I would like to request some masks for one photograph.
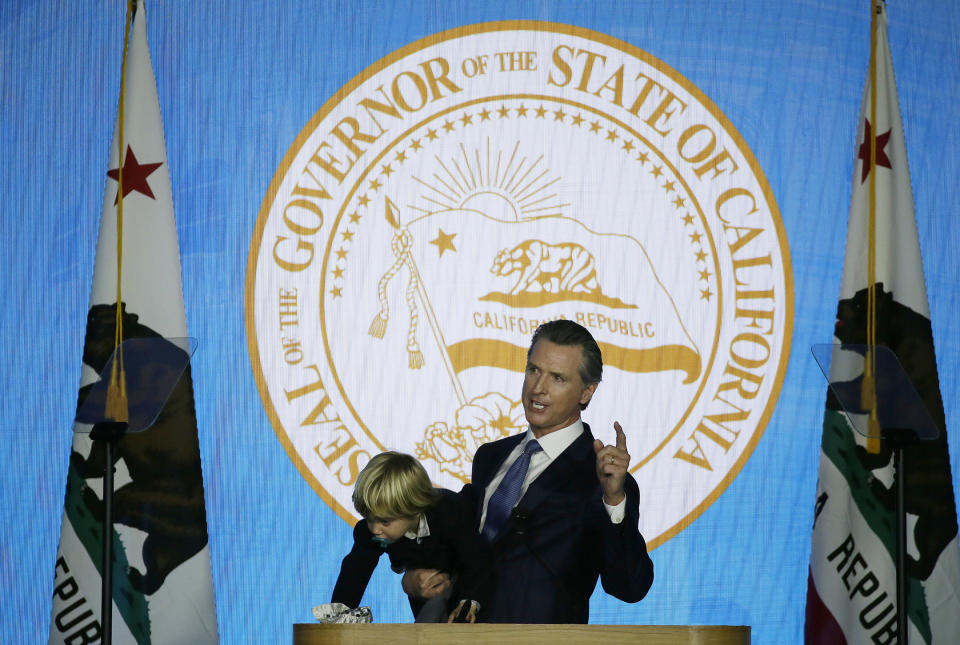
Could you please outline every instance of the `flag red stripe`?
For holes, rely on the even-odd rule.
[[[805,645],[846,645],[847,642],[840,626],[818,594],[811,573],[808,569],[808,589],[807,593],[804,638]]]

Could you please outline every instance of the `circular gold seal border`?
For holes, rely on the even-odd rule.
[[[285,154],[270,183],[259,211],[248,257],[245,292],[245,316],[248,350],[258,391],[273,429],[295,467],[318,495],[348,524],[353,522],[353,515],[320,485],[290,442],[272,402],[265,382],[257,344],[254,295],[258,257],[267,218],[278,191],[295,157],[316,128],[330,112],[364,82],[398,60],[432,45],[471,35],[501,31],[544,31],[596,41],[641,60],[668,76],[693,96],[724,128],[748,163],[768,205],[781,252],[786,300],[783,345],[775,380],[757,428],[741,455],[709,495],[682,519],[648,544],[650,551],[670,540],[699,517],[726,489],[739,473],[755,449],[766,428],[780,395],[789,359],[792,342],[794,299],[792,263],[780,212],[766,177],[743,137],[709,97],[673,68],[659,59],[631,44],[594,30],[567,24],[545,21],[515,20],[479,23],[448,29],[410,43],[374,62],[334,93],[304,126]]]
[[[441,110],[417,122],[399,135],[370,160],[365,169],[359,172],[352,188],[348,190],[331,228],[332,232],[338,230],[356,195],[357,187],[367,180],[368,174],[393,148],[396,141],[406,138],[428,123],[468,107],[491,101],[531,99],[559,103],[591,113],[611,122],[637,139],[655,153],[694,200],[696,213],[704,225],[704,229],[714,260],[713,267],[719,277],[719,255],[712,230],[706,224],[707,218],[695,193],[672,161],[668,158],[644,136],[621,120],[589,105],[560,97],[536,94],[513,94],[473,99]],[[701,382],[689,405],[673,427],[652,451],[631,467],[630,472],[634,473],[651,460],[675,437],[695,407],[706,386],[709,377],[704,377]],[[360,428],[371,442],[382,451],[388,450],[364,422],[343,385],[337,367],[330,361],[331,374],[344,404]],[[710,355],[705,364],[704,373],[711,373],[718,352],[722,321],[724,296],[722,286],[718,279],[715,309],[718,322],[711,345]],[[330,234],[324,251],[322,266],[327,267],[334,249],[334,235]],[[321,336],[326,356],[331,357],[330,342],[326,327],[321,320]],[[320,279],[320,300],[326,291],[327,273],[325,269]],[[324,317],[322,309],[320,315]]]

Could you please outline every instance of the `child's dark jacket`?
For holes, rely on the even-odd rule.
[[[440,501],[425,513],[430,535],[417,540],[404,537],[387,546],[385,550],[390,559],[392,569],[399,573],[407,569],[437,569],[457,576],[450,603],[450,610],[462,599],[477,600],[483,610],[492,594],[493,582],[485,543],[474,527],[472,509],[465,509],[457,493],[444,489],[438,489],[441,494]],[[384,548],[375,542],[365,520],[360,520],[353,529],[354,545],[343,560],[339,576],[332,595],[331,602],[340,602],[352,608],[359,606],[364,592]],[[416,613],[419,604],[411,601],[411,606]]]

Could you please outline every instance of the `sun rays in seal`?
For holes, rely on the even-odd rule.
[[[484,152],[477,148],[469,151],[461,142],[458,153],[446,159],[435,154],[436,166],[430,177],[412,176],[413,180],[423,187],[417,203],[408,205],[412,210],[426,215],[453,210],[473,210],[489,214],[501,214],[514,221],[561,215],[561,209],[571,204],[561,202],[555,186],[562,177],[552,175],[543,163],[544,154],[532,159],[519,153],[519,140],[508,153],[502,150],[492,151],[488,136]]]

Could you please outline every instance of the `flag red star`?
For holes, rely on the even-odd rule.
[[[870,149],[868,143],[871,140],[872,132],[870,121],[866,118],[864,132],[864,140],[861,144],[859,150],[858,158],[862,160],[862,174],[861,183],[863,183],[869,174],[870,170]],[[882,166],[887,168],[891,168],[891,163],[884,150],[885,147],[890,137],[891,131],[889,128],[885,133],[878,135],[875,139],[875,145],[876,149],[875,158],[877,166]]]
[[[163,162],[157,163],[140,164],[130,146],[128,144],[123,167],[123,196],[125,197],[134,190],[154,199],[156,199],[147,181],[148,176],[161,166]],[[108,170],[107,176],[119,182],[119,168]],[[119,196],[119,186],[118,193],[113,204],[117,204]]]

